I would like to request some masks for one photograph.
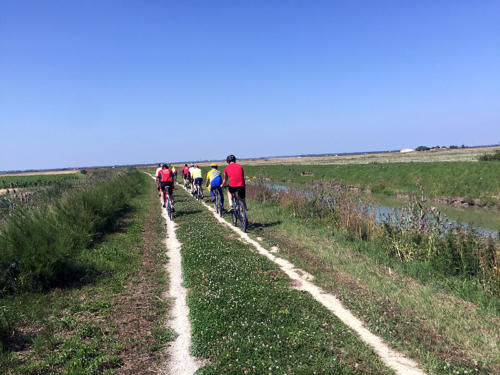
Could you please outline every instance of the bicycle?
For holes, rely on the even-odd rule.
[[[214,206],[216,213],[218,213],[222,218],[223,214],[223,205],[222,203],[221,194],[218,188],[214,190],[215,197]]]
[[[166,197],[166,202],[165,206],[169,219],[172,220],[173,211],[172,206],[172,200],[171,193],[170,189],[166,188],[164,193],[164,197]]]
[[[200,184],[196,184],[195,187],[194,195],[197,200],[201,201],[203,198],[203,190],[201,184],[200,182]]]
[[[240,229],[244,232],[246,232],[248,224],[248,220],[247,211],[244,206],[240,201],[239,197],[235,196],[238,194],[233,194],[232,199],[233,205],[232,218],[232,222],[233,226],[237,226],[239,220],[240,225]]]

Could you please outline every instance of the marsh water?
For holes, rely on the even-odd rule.
[[[430,202],[429,205],[439,210],[448,220],[452,224],[462,224],[475,230],[479,233],[488,236],[497,236],[500,229],[500,210],[491,208],[469,207],[460,208],[447,205]],[[408,202],[398,198],[380,194],[371,194],[366,196],[367,198],[369,208],[373,213],[377,221],[387,220],[393,217],[403,214],[403,208]],[[277,191],[289,192],[292,188],[291,186],[269,183],[265,183],[264,186]],[[294,189],[305,192],[307,191],[294,188]]]

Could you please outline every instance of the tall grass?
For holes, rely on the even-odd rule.
[[[46,204],[32,210],[22,209],[17,210],[5,220],[0,228],[0,295],[43,289],[67,276],[67,270],[75,253],[86,247],[91,246],[93,242],[100,234],[112,228],[121,212],[126,209],[130,197],[137,192],[143,178],[138,171],[129,171],[122,175],[116,176],[107,181],[93,185],[82,187],[66,193],[63,197],[50,204]]]
[[[485,154],[479,157],[479,160],[482,161],[500,161],[500,150],[497,150],[493,153],[489,154]]]
[[[425,263],[436,272],[446,276],[455,276],[472,277],[480,280],[484,287],[494,295],[500,295],[500,275],[499,271],[500,255],[500,239],[491,237],[486,238],[471,229],[456,223],[452,224],[438,211],[428,206],[424,197],[413,195],[403,212],[381,222],[377,220],[369,205],[362,203],[359,193],[338,184],[314,185],[309,191],[300,191],[292,189],[288,191],[276,191],[262,183],[247,186],[247,191],[250,198],[262,203],[273,203],[284,213],[305,219],[325,223],[348,239],[370,241],[375,243],[391,256],[404,263],[417,262]]]
[[[102,175],[97,183],[82,185],[66,193],[60,198],[51,203],[47,203],[33,209],[22,208],[15,211],[3,221],[0,227],[0,297],[47,289],[52,286],[64,286],[75,282],[85,271],[85,265],[78,262],[78,255],[83,249],[91,247],[102,234],[114,229],[118,218],[127,208],[131,197],[139,192],[144,182],[145,175],[135,170],[130,170],[106,179]],[[2,342],[16,324],[17,319],[15,309],[8,309],[0,304],[0,351]]]
[[[470,204],[479,205],[500,205],[500,163],[456,162],[442,162],[418,163],[392,163],[337,165],[287,165],[245,166],[246,176],[260,176],[271,180],[277,183],[308,185],[319,182],[328,182],[334,180],[346,185],[356,186],[360,189],[392,196],[399,194],[408,195],[414,190],[416,184],[423,186],[429,198],[439,198],[446,197],[451,199],[461,197]]]

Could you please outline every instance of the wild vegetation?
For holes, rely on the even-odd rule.
[[[12,288],[4,288],[0,304],[0,320],[1,334],[0,367],[5,374],[73,374],[156,373],[157,362],[167,341],[172,339],[173,333],[164,327],[164,319],[169,302],[159,298],[165,288],[166,277],[162,265],[165,261],[163,241],[165,235],[158,201],[151,182],[143,174],[132,170],[87,188],[68,194],[49,208],[41,208],[22,215],[29,218],[27,236],[43,247],[45,242],[53,239],[56,253],[46,254],[57,258],[60,267],[65,263],[65,269],[50,266],[43,257],[37,259],[46,268],[53,272],[42,275],[51,277],[31,277],[34,283],[26,284],[9,281]],[[48,226],[56,232],[49,237],[37,220],[41,211],[48,214]],[[72,254],[67,258],[60,258],[58,245],[67,244]],[[54,226],[56,218],[69,221]],[[13,238],[15,234],[2,232],[2,236]],[[22,248],[26,254],[30,246]],[[67,229],[64,235],[58,229]],[[32,257],[44,255],[37,252]],[[73,225],[81,219],[81,225]],[[70,212],[60,213],[63,208]],[[17,262],[24,262],[25,256]]]
[[[481,161],[500,161],[500,150],[496,150],[494,153],[490,153],[482,155],[479,159]]]
[[[320,222],[333,228],[347,239],[369,241],[400,262],[421,264],[421,268],[443,276],[459,276],[465,280],[470,279],[482,284],[486,290],[493,295],[500,297],[500,273],[498,267],[499,263],[500,239],[490,237],[486,239],[472,230],[458,224],[451,224],[436,210],[427,204],[423,196],[412,195],[407,207],[402,213],[380,223],[376,219],[369,205],[361,202],[359,194],[337,184],[330,185],[318,184],[306,192],[301,190],[276,191],[261,183],[247,186],[249,198],[261,203],[272,203],[283,214]]]
[[[397,194],[408,196],[414,191],[417,184],[424,187],[427,196],[432,199],[443,198],[454,198],[459,197],[471,204],[484,205],[500,205],[500,163],[446,162],[430,162],[428,163],[394,163],[372,164],[328,165],[288,165],[244,166],[247,176],[256,176],[268,179],[276,183],[298,184],[302,185],[317,182],[330,182],[335,181],[359,190],[396,196]]]
[[[16,189],[30,187],[35,187],[52,185],[56,184],[72,182],[79,179],[81,175],[74,173],[76,174],[69,174],[37,175],[31,175],[27,176],[23,175],[15,176],[17,175],[0,175],[0,189]]]
[[[39,290],[70,277],[75,266],[72,261],[78,252],[89,246],[104,232],[111,230],[120,216],[127,207],[129,199],[136,193],[142,182],[143,177],[136,171],[129,171],[126,175],[116,176],[108,181],[89,187],[68,192],[63,198],[51,204],[44,205],[32,210],[17,209],[2,225],[0,229],[0,295],[25,291]]]

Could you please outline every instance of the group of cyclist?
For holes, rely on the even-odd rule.
[[[242,203],[246,211],[247,208],[245,198],[245,185],[244,172],[242,166],[236,162],[236,155],[229,155],[226,159],[227,165],[222,174],[216,163],[210,163],[210,169],[206,176],[206,187],[210,187],[210,193],[215,201],[216,191],[220,194],[222,205],[224,205],[224,200],[222,187],[228,185],[227,195],[229,204],[229,211],[233,210],[233,195],[236,195]],[[160,164],[155,173],[159,193],[162,197],[163,208],[167,203],[167,193],[171,200],[172,210],[175,212],[173,192],[177,177],[177,172],[174,166],[170,167],[166,164]],[[203,183],[203,176],[201,170],[196,163],[190,166],[186,163],[182,169],[182,175],[184,184],[190,186],[192,193],[199,186],[201,187]]]

